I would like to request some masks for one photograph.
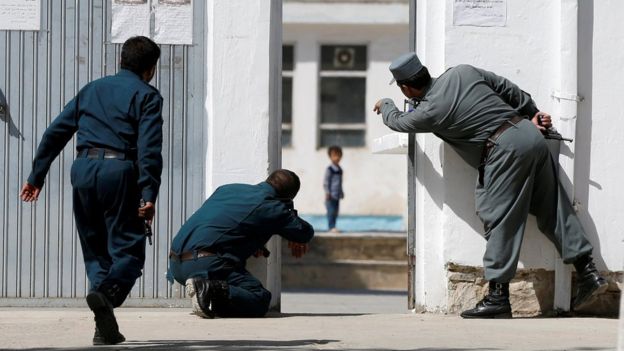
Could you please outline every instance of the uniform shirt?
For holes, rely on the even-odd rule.
[[[325,193],[330,195],[333,200],[337,200],[344,197],[342,186],[342,179],[343,171],[339,165],[332,164],[327,167],[324,177],[324,181],[323,184]]]
[[[425,94],[410,112],[401,112],[390,99],[383,99],[380,108],[384,122],[390,129],[401,132],[432,132],[452,146],[465,161],[475,168],[479,166],[482,149],[487,138],[505,121],[515,116],[526,116],[531,118],[539,111],[530,96],[510,81],[493,73],[468,65],[460,65],[448,70],[437,79],[433,79]]]
[[[290,241],[302,243],[310,242],[314,234],[314,229],[310,224],[298,217],[296,212],[293,208],[292,201],[283,201],[277,198],[274,188],[265,182],[256,185],[240,184],[230,184],[219,187],[189,219],[181,228],[173,240],[171,250],[178,255],[184,252],[190,252],[201,249],[205,249],[238,262],[243,262],[258,250],[263,247],[273,234],[278,234]]]
[[[29,183],[39,188],[43,186],[46,175],[52,162],[76,132],[77,151],[92,148],[105,148],[136,156],[139,176],[138,180],[143,200],[154,203],[158,194],[162,169],[162,125],[163,121],[161,113],[163,100],[157,89],[145,82],[133,72],[121,69],[116,75],[104,77],[88,84],[68,103],[60,114],[45,131],[33,162],[33,169],[28,179]]]

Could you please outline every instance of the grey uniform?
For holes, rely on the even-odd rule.
[[[485,236],[488,241],[484,258],[485,278],[491,281],[509,282],[515,274],[528,213],[536,214],[539,229],[552,241],[566,263],[571,263],[578,257],[591,252],[592,248],[564,190],[559,183],[555,166],[544,138],[528,117],[508,129],[497,139],[485,162],[482,184],[478,180],[476,190],[476,210],[485,227]],[[453,147],[464,160],[475,168],[479,167],[485,142],[500,125],[514,116],[532,116],[539,111],[530,96],[509,80],[484,70],[467,65],[461,65],[450,69],[433,81],[420,101],[410,112],[401,112],[390,99],[383,99],[380,108],[385,124],[391,129],[401,132],[432,132]]]

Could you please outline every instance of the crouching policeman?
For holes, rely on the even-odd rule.
[[[87,302],[95,317],[96,327],[93,344],[116,344],[125,340],[118,327],[113,311],[123,303],[141,273],[145,258],[145,219],[150,223],[154,215],[162,168],[162,98],[157,89],[147,83],[153,78],[160,55],[160,48],[147,37],[132,37],[123,44],[119,73],[93,81],[80,90],[45,131],[33,162],[33,170],[21,191],[21,200],[29,202],[37,200],[51,164],[73,135],[77,134],[76,144],[77,154],[71,170],[71,181],[73,188],[73,208],[87,274],[90,282],[90,291],[87,296]]]
[[[186,285],[186,291],[193,303],[194,313],[204,318],[225,317],[263,317],[268,310],[272,294],[262,286],[262,284],[245,269],[246,260],[252,256],[269,255],[264,246],[274,233],[288,239],[293,256],[300,257],[307,252],[307,244],[314,235],[314,228],[298,216],[293,206],[293,200],[300,188],[299,176],[288,170],[282,169],[273,172],[265,181],[256,185],[240,184],[230,184],[219,187],[189,219],[182,227],[173,240],[170,253],[170,266],[167,278]]]

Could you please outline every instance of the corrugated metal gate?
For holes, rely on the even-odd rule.
[[[7,106],[1,114],[0,135],[4,148],[0,154],[0,298],[41,298],[49,302],[53,298],[73,298],[85,296],[88,286],[72,212],[71,188],[69,172],[75,153],[74,141],[70,142],[51,168],[39,201],[34,205],[21,203],[18,193],[31,168],[31,163],[39,141],[46,127],[68,101],[89,81],[116,72],[121,45],[110,43],[111,0],[86,0],[63,1],[42,1],[41,16],[41,31],[0,31],[0,90],[6,96]],[[204,161],[206,153],[204,99],[204,1],[194,1],[194,46],[161,45],[162,54],[154,84],[164,97],[164,143],[163,147],[164,169],[154,228],[154,246],[148,246],[144,274],[133,290],[132,296],[148,299],[163,299],[179,297],[165,279],[168,249],[171,238],[183,222],[204,200]],[[2,305],[11,304],[14,299],[4,299]]]

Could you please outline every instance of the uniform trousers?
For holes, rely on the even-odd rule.
[[[483,174],[483,182],[477,182],[476,193],[476,212],[483,222],[487,241],[486,250],[483,260],[486,280],[502,283],[508,282],[515,276],[528,213],[536,216],[538,228],[555,246],[565,263],[571,263],[580,256],[591,253],[592,248],[567,195],[558,179],[556,166],[543,136],[530,120],[525,119],[503,132],[495,142],[487,157]]]
[[[194,277],[200,277],[212,280],[222,280],[227,282],[229,286],[229,295],[228,300],[224,303],[214,305],[214,312],[221,317],[262,317],[267,313],[271,299],[271,293],[263,287],[259,280],[254,277],[241,265],[236,264],[231,260],[222,257],[217,255],[198,258],[186,261],[181,261],[174,259],[170,259],[170,264],[168,276],[171,281],[172,278],[184,286],[186,279]]]
[[[72,166],[71,179],[73,190],[73,205],[76,223],[80,239],[87,275],[89,279],[91,292],[97,290],[106,293],[114,307],[121,306],[137,279],[141,276],[145,258],[145,231],[142,219],[138,217],[140,195],[137,183],[137,170],[132,160],[76,158]]]

